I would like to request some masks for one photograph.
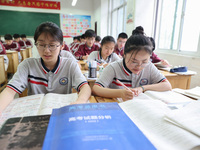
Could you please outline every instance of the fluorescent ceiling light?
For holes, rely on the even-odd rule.
[[[73,0],[72,2],[72,6],[75,6],[77,2],[77,0]]]

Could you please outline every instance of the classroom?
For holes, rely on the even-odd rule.
[[[200,12],[198,0],[189,1],[185,0],[180,1],[156,0],[34,0],[0,0],[0,127],[0,149],[69,149],[73,150],[84,149],[105,149],[112,150],[131,149],[171,149],[196,150],[200,149],[200,69],[200,35],[200,22],[197,18]],[[62,122],[67,119],[66,124]]]

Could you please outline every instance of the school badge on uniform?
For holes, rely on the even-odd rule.
[[[59,82],[61,85],[66,85],[68,82],[68,78],[64,77],[60,79]]]
[[[142,79],[141,79],[139,84],[142,86],[143,85],[147,85],[148,83],[148,79],[144,79],[146,78]]]

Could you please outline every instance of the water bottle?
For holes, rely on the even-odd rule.
[[[96,72],[97,66],[97,62],[95,61],[91,61],[90,63],[89,61],[88,75],[89,78],[96,78],[97,76],[97,70]]]
[[[101,66],[99,66],[99,75],[100,77],[102,73],[104,68],[103,65]]]

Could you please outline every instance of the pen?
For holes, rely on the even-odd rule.
[[[130,89],[117,79],[115,80],[126,89],[133,93],[135,95]]]

